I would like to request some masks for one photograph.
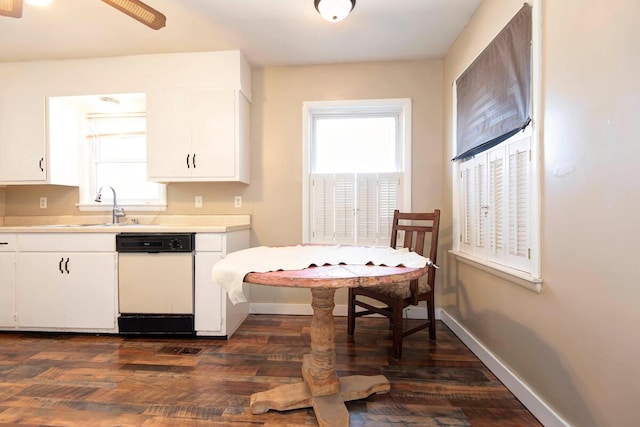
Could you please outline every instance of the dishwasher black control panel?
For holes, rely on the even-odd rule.
[[[195,248],[195,234],[191,233],[121,233],[116,235],[116,250],[119,252],[145,252],[149,253],[164,252],[193,252]]]

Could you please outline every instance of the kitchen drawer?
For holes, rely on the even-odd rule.
[[[222,251],[222,245],[223,233],[197,233],[195,246],[196,252],[211,251],[217,252]]]
[[[17,247],[19,251],[24,252],[115,252],[115,234],[107,233],[86,233],[26,233],[17,235]]]
[[[0,235],[0,252],[11,252],[15,251],[16,247],[16,234],[3,233],[1,234]]]

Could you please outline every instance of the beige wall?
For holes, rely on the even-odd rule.
[[[412,135],[413,173],[413,209],[433,209],[440,206],[441,186],[442,65],[441,61],[425,61],[395,62],[292,67],[272,67],[252,70],[251,184],[223,183],[170,183],[167,189],[168,209],[162,214],[224,214],[247,213],[252,215],[252,246],[294,244],[302,241],[302,105],[303,101],[392,98],[411,98],[413,115]],[[54,186],[14,186],[7,188],[6,216],[41,215],[80,215],[75,205],[78,199],[78,188]],[[276,288],[256,287],[252,294],[252,302],[298,303],[307,304],[310,298],[307,290],[289,290]],[[243,195],[243,208],[233,208],[234,195]],[[197,194],[203,196],[203,209],[194,209],[194,198]],[[39,199],[42,195],[48,197],[48,210],[39,209]],[[338,304],[345,302],[342,292],[337,299]]]
[[[303,101],[391,98],[411,98],[413,114],[412,125],[413,142],[412,187],[413,209],[434,209],[440,205],[441,143],[441,120],[442,66],[440,61],[410,61],[400,62],[289,67],[270,67],[260,70],[253,70],[252,89],[253,93],[252,178],[253,182],[247,192],[253,203],[254,245],[276,245],[298,243],[302,240],[302,106]],[[308,303],[310,298],[307,289],[293,290],[262,287],[253,287],[252,302],[293,303]],[[344,292],[338,292],[336,304],[344,303]]]
[[[438,304],[466,328],[564,418],[575,426],[637,426],[637,404],[640,393],[640,373],[637,362],[640,351],[640,291],[637,262],[640,226],[633,216],[640,208],[640,196],[636,159],[640,156],[639,83],[636,75],[640,65],[640,3],[634,0],[565,0],[544,2],[542,11],[543,31],[543,80],[542,251],[543,293],[536,294],[448,258]],[[452,82],[521,6],[519,0],[485,0],[444,60],[444,87],[449,89]],[[444,162],[451,157],[451,91],[444,90]],[[443,176],[443,205],[446,209],[444,230],[450,229],[445,240],[451,241],[451,178],[449,168],[445,168]]]
[[[244,214],[251,213],[252,205],[250,200],[243,200],[243,208],[234,208],[234,196],[238,195],[243,196],[247,188],[247,184],[233,183],[170,183],[167,187],[167,210],[163,212],[139,212],[127,211],[127,217],[133,217],[137,214],[185,215],[212,214]],[[21,185],[19,186],[10,186],[5,189],[7,202],[5,215],[10,216],[47,216],[70,215],[93,215],[89,212],[81,212],[76,206],[79,196],[77,187],[41,185]],[[203,208],[194,209],[194,196],[203,196]],[[39,209],[39,197],[47,197],[48,209]],[[0,208],[2,208],[1,190],[0,188]],[[94,215],[105,215],[99,212]]]

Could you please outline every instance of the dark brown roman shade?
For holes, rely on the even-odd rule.
[[[531,50],[532,30],[531,7],[526,3],[520,10],[456,81],[457,105],[457,155],[454,160],[466,159],[489,149],[524,129],[530,123],[531,97]]]

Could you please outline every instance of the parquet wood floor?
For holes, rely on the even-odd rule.
[[[280,385],[300,381],[302,356],[310,351],[309,316],[251,315],[230,340],[43,334],[0,333],[0,426],[46,427],[53,426],[167,426],[317,426],[313,410],[308,409],[252,415],[249,409],[250,394]],[[336,354],[338,375],[385,375],[391,382],[391,393],[347,403],[351,426],[540,426],[538,422],[520,403],[443,324],[438,323],[438,342],[429,342],[426,330],[406,339],[402,361],[389,359],[390,335],[384,319],[358,319],[355,338],[349,341],[346,331],[346,318],[338,317],[336,321]]]

